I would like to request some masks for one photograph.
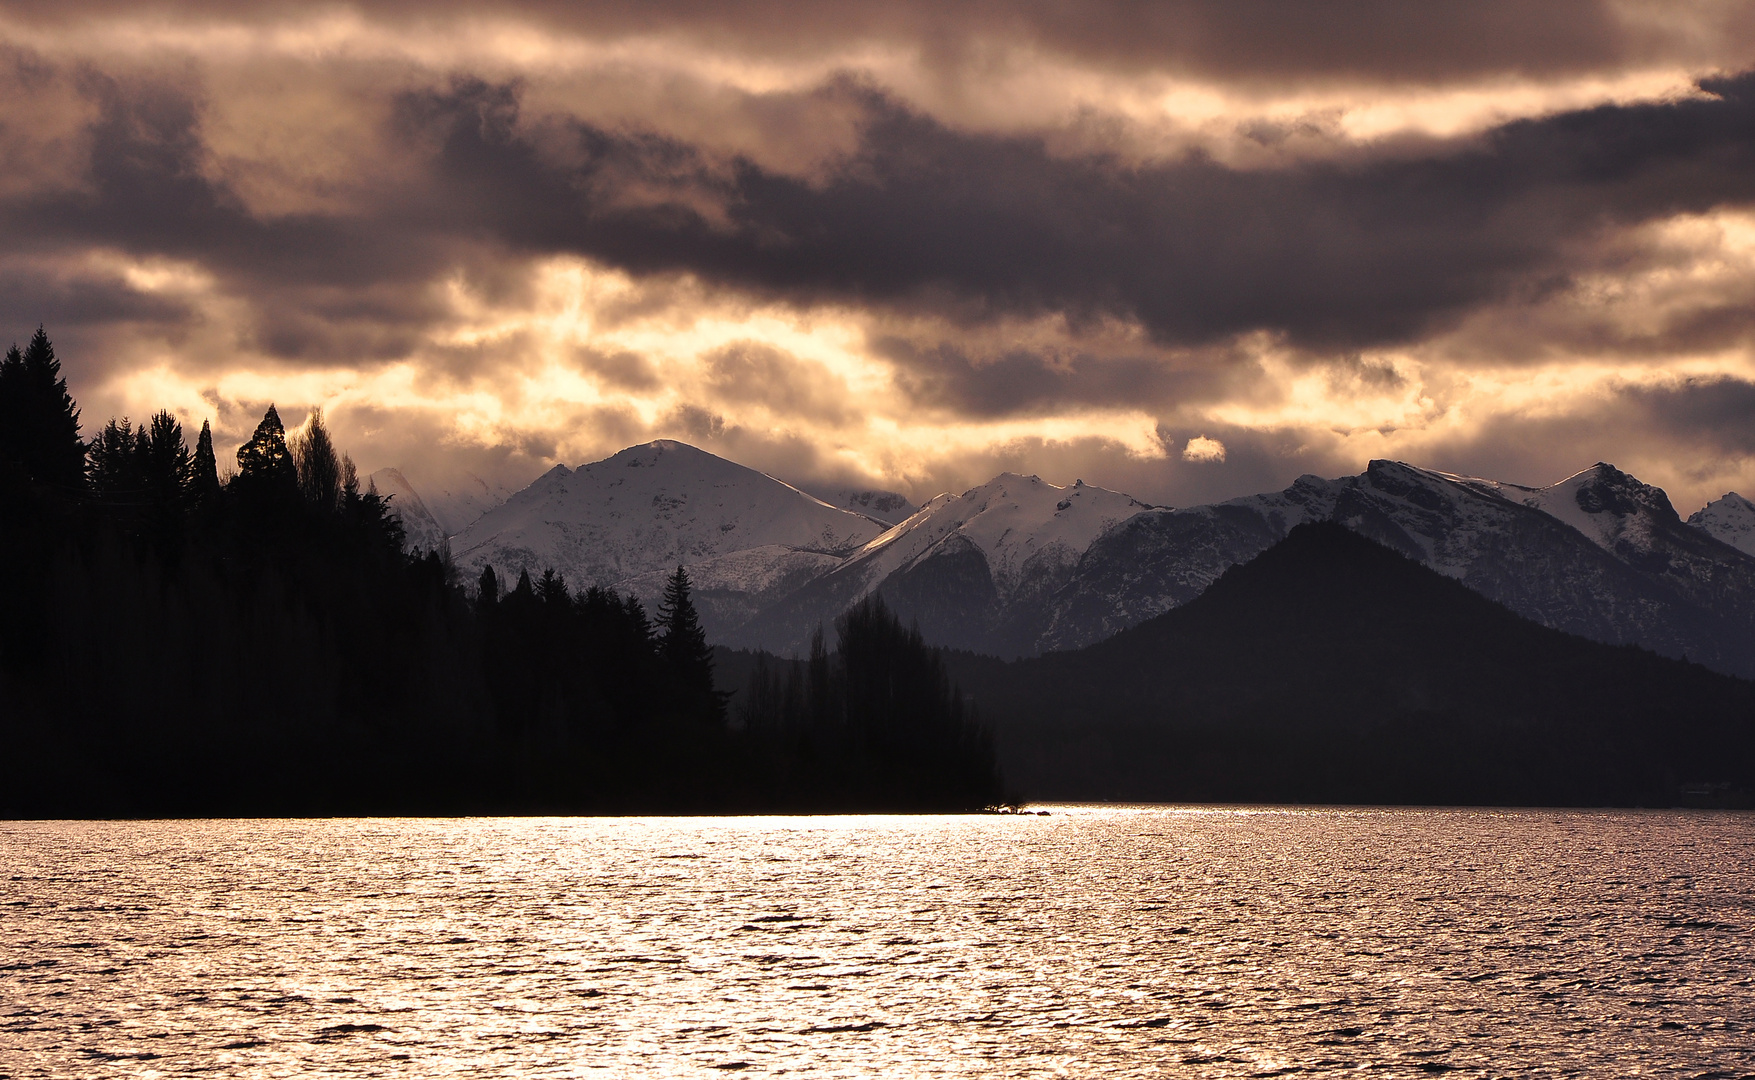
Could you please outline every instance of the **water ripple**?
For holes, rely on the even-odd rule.
[[[1051,816],[744,819],[524,819],[0,824],[0,1076],[650,1076],[799,1074],[813,1076],[1294,1076],[1369,1071],[1391,1075],[1755,1076],[1755,816],[1727,814],[1372,810],[1057,808]]]

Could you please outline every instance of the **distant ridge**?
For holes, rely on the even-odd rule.
[[[1257,558],[1224,574],[1199,598],[1089,648],[1006,665],[964,657],[958,675],[996,725],[1006,772],[1028,797],[1172,800],[1670,805],[1701,791],[1744,800],[1755,787],[1755,685],[1641,650],[1601,644],[1536,625],[1444,576],[1338,524],[1303,524]]]
[[[802,655],[813,632],[874,591],[933,644],[1011,658],[1087,646],[1196,598],[1229,567],[1251,560],[1303,521],[1334,521],[1392,548],[1541,624],[1608,643],[1631,643],[1733,674],[1755,677],[1755,553],[1755,506],[1732,493],[1683,522],[1663,492],[1602,461],[1547,487],[1531,487],[1375,459],[1358,475],[1329,479],[1304,475],[1283,490],[1184,508],[1160,507],[1080,481],[1066,486],[1008,472],[958,494],[944,492],[916,508],[896,492],[847,488],[819,498],[770,476],[682,443],[660,439],[574,469],[558,466],[497,506],[487,490],[462,489],[470,508],[488,506],[468,527],[448,528],[432,493],[393,469],[374,474],[402,516],[413,546],[437,543],[444,532],[460,567],[471,577],[490,562],[505,577],[554,569],[576,588],[605,585],[654,604],[666,573],[684,563],[696,582],[703,621],[715,644]]]

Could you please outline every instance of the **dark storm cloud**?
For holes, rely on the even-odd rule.
[[[914,46],[940,66],[953,67],[994,42],[1014,44],[1110,69],[1170,71],[1222,78],[1285,82],[1309,79],[1430,82],[1506,74],[1556,75],[1667,60],[1710,64],[1743,61],[1733,48],[1755,21],[1746,5],[1709,3],[1632,4],[1597,0],[1436,0],[1397,4],[1368,0],[1079,0],[991,0],[954,4],[920,0],[860,0],[807,4],[786,0],[631,0],[586,4],[548,0],[493,5],[493,15],[595,38],[660,35],[689,37],[725,51],[805,57],[836,46],[872,40]],[[36,22],[102,17],[151,15],[229,21],[293,19],[308,15],[310,6],[280,0],[243,4],[212,0],[146,4],[127,0],[15,0],[8,8]],[[394,0],[347,6],[391,25],[482,17],[482,6],[460,0]]]
[[[1704,81],[1713,96],[1660,104],[1603,107],[1508,125],[1477,139],[1418,157],[1245,171],[1199,157],[1133,168],[1104,156],[1055,157],[1037,139],[961,132],[901,107],[877,91],[845,83],[825,91],[859,96],[867,111],[859,149],[820,181],[779,175],[748,161],[715,164],[685,144],[562,121],[521,122],[515,89],[472,83],[404,98],[404,127],[435,143],[434,178],[460,219],[526,252],[575,251],[639,273],[685,270],[726,285],[790,298],[926,306],[967,314],[1065,314],[1076,322],[1112,315],[1140,320],[1162,343],[1199,344],[1258,329],[1286,335],[1295,345],[1331,349],[1413,340],[1483,304],[1540,297],[1564,286],[1577,251],[1623,226],[1755,200],[1755,75]]]
[[[146,323],[173,326],[191,317],[187,307],[138,290],[115,277],[85,273],[53,274],[41,268],[0,266],[0,326],[16,332],[19,327],[43,324],[57,327],[68,324]]]
[[[852,395],[845,381],[818,363],[802,359],[757,341],[735,342],[704,355],[708,373],[707,384],[720,400],[761,403],[780,416],[809,419],[832,425],[844,424],[854,413]]]
[[[445,230],[390,202],[367,205],[356,213],[253,214],[227,182],[209,176],[210,153],[202,132],[200,102],[190,90],[155,80],[121,80],[87,72],[77,76],[84,94],[98,105],[98,117],[83,131],[88,153],[83,174],[53,189],[28,191],[0,201],[0,213],[9,252],[23,257],[89,249],[120,249],[136,256],[187,259],[217,276],[224,291],[252,302],[259,346],[270,353],[304,358],[405,356],[415,339],[409,334],[436,319],[442,310],[424,290],[437,271],[451,271],[463,256]],[[61,313],[71,325],[105,319],[115,302],[101,298],[96,303],[63,305]]]
[[[658,373],[652,364],[640,354],[627,350],[603,350],[587,347],[573,349],[573,360],[582,369],[592,373],[609,385],[623,389],[638,391],[656,389],[660,384]]]
[[[1064,315],[1075,329],[1110,316],[1139,321],[1162,345],[1210,347],[1255,330],[1325,355],[1421,338],[1482,307],[1551,295],[1625,226],[1755,201],[1755,75],[1705,81],[1711,97],[1587,110],[1507,125],[1474,139],[1381,157],[1242,171],[1199,156],[1135,166],[1104,155],[1056,156],[1038,138],[965,132],[913,111],[868,85],[841,79],[818,90],[862,109],[858,147],[812,179],[782,174],[745,159],[722,160],[660,132],[603,128],[558,114],[527,115],[519,87],[469,79],[397,96],[382,155],[408,167],[358,182],[341,209],[259,214],[212,169],[197,95],[174,85],[85,75],[85,92],[98,108],[85,133],[89,163],[75,184],[5,198],[0,214],[13,253],[101,247],[195,261],[253,307],[257,345],[277,355],[352,360],[403,355],[447,310],[432,286],[461,271],[515,292],[513,267],[533,256],[576,253],[642,275],[684,273],[735,291],[802,303],[821,301],[929,312],[972,323],[995,316]],[[1078,381],[1084,400],[1160,395],[1176,388],[1149,363],[1060,367],[1019,354],[984,367],[930,346],[909,356],[894,350],[922,398],[985,413],[1032,406]]]
[[[956,345],[942,342],[922,344],[894,336],[877,336],[868,343],[871,351],[897,365],[896,383],[913,403],[981,417],[1020,415],[1051,415],[1072,406],[1151,407],[1177,402],[1215,400],[1230,382],[1221,359],[1208,356],[1205,363],[1182,371],[1152,357],[1049,356],[1026,349],[1014,349],[992,358],[978,358]]]
[[[1755,455],[1755,383],[1724,376],[1686,379],[1672,385],[1628,387],[1621,392],[1618,412],[1642,426],[1654,429],[1676,443],[1689,444],[1722,454]]]

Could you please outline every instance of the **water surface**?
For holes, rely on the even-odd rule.
[[[1755,816],[1728,814],[1265,809],[1056,808],[1050,817],[388,820],[0,823],[0,1076],[644,1076],[697,1075],[1105,1077],[1306,1075],[1753,1075],[1755,1062]]]

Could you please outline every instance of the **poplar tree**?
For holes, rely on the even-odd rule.
[[[209,421],[204,419],[190,467],[190,488],[193,499],[198,503],[206,503],[214,499],[220,491],[216,458]]]

